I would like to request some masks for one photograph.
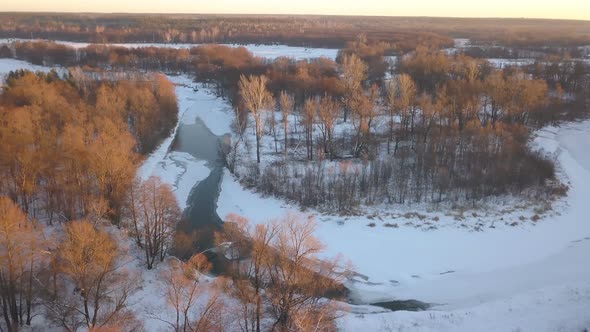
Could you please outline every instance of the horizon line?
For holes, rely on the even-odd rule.
[[[131,15],[200,15],[223,16],[309,16],[332,17],[358,17],[389,18],[421,18],[444,19],[487,19],[510,20],[542,20],[561,21],[584,22],[590,22],[590,19],[570,18],[529,17],[511,17],[489,16],[440,16],[400,15],[383,15],[361,14],[349,15],[351,14],[329,14],[307,13],[295,13],[291,14],[281,13],[213,13],[191,12],[108,12],[104,11],[90,12],[62,11],[23,11],[14,10],[10,11],[0,11],[0,14],[73,14]]]

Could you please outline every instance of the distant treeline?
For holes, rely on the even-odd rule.
[[[83,14],[40,14],[2,13],[0,17],[0,37],[98,42],[146,42],[181,43],[259,43],[273,44],[277,43],[295,46],[341,48],[360,34],[366,34],[371,42],[386,42],[390,52],[411,50],[421,44],[428,44],[435,48],[450,47],[454,44],[452,38],[437,33],[409,28],[399,28],[399,24],[386,18],[361,19],[353,17],[288,16],[233,16],[189,15],[105,15]]]
[[[514,47],[566,47],[590,45],[590,21],[526,19],[435,18],[419,17],[374,17],[328,16],[234,15],[168,15],[92,14],[0,13],[0,37],[31,38],[93,42],[154,42],[177,43],[278,43],[297,46],[342,48],[359,34],[365,34],[372,43],[385,42],[389,44],[389,51],[409,51],[420,45],[428,45],[434,48],[452,47],[454,38],[469,38],[478,43],[493,44]]]

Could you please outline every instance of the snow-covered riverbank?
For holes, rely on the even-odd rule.
[[[349,218],[318,216],[319,224],[317,235],[327,246],[327,255],[341,254],[351,260],[357,272],[368,277],[350,284],[354,295],[359,301],[370,303],[395,299],[414,299],[439,305],[428,311],[417,313],[402,312],[358,315],[353,313],[342,318],[341,327],[351,332],[370,326],[372,330],[416,330],[425,331],[456,330],[512,330],[520,328],[525,331],[572,329],[590,325],[587,309],[590,304],[590,222],[587,217],[590,213],[590,187],[590,160],[585,143],[590,140],[590,120],[582,123],[566,124],[560,128],[549,127],[537,132],[534,145],[554,155],[559,163],[562,180],[571,184],[568,198],[555,214],[529,226],[486,228],[479,232],[464,228],[449,227],[428,231],[418,228],[401,226],[397,228],[367,227],[367,223],[375,221],[365,217]],[[222,185],[218,213],[221,217],[231,212],[241,214],[256,222],[264,222],[296,208],[276,199],[266,198],[242,188],[228,173]],[[467,217],[463,224],[476,223],[477,217]],[[440,215],[441,223],[451,216]],[[400,220],[384,220],[384,222],[400,222]]]

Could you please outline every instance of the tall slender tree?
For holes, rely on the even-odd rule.
[[[261,140],[263,133],[263,118],[262,114],[266,111],[271,110],[274,106],[274,99],[271,93],[267,90],[266,86],[267,80],[266,76],[247,76],[242,75],[238,84],[241,97],[246,107],[253,115],[255,122],[257,164],[261,162],[260,154],[261,144]]]
[[[294,97],[283,90],[280,94],[279,102],[280,108],[282,115],[282,120],[284,135],[284,152],[286,156],[288,152],[288,136],[289,128],[288,130],[289,122],[289,116],[292,112],[294,107]]]
[[[344,122],[348,120],[348,115],[354,102],[354,96],[359,94],[363,89],[363,83],[367,77],[367,66],[355,53],[350,55],[345,55],[340,68],[342,74],[341,83],[343,87],[344,99],[343,97],[344,107]]]

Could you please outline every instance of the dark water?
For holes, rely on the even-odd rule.
[[[211,171],[209,176],[196,184],[191,191],[184,214],[184,220],[179,225],[177,230],[193,236],[193,244],[192,253],[200,252],[214,246],[214,232],[220,229],[223,221],[216,212],[224,166],[224,159],[222,151],[222,145],[225,141],[223,137],[216,136],[208,129],[201,119],[197,118],[195,124],[181,124],[177,132],[173,148],[176,151],[185,152],[200,160],[206,160],[206,165]],[[189,178],[183,181],[190,181]]]
[[[213,167],[217,165],[223,165],[223,158],[220,153],[221,138],[213,134],[200,118],[197,118],[194,124],[181,124],[176,134],[175,140],[173,148],[176,151],[186,152],[198,159],[205,160],[210,164],[209,167]]]
[[[421,311],[426,310],[431,307],[431,304],[415,300],[398,300],[396,301],[392,301],[373,303],[371,305],[380,307],[394,311]]]

